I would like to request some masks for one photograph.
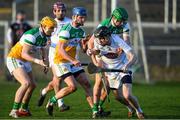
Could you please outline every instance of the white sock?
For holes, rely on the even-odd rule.
[[[17,109],[13,109],[10,111],[14,112],[19,111]]]
[[[58,99],[57,104],[58,102],[58,107],[61,107],[64,103],[63,99]]]
[[[41,94],[44,95],[46,95],[47,92],[45,88],[43,89]]]

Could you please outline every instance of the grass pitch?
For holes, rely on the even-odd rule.
[[[154,85],[145,85],[135,84],[133,85],[133,89],[134,95],[136,95],[139,100],[139,102],[148,119],[180,119],[180,83],[157,83]],[[88,105],[85,98],[84,91],[79,87],[78,86],[78,90],[74,93],[64,98],[65,103],[69,105],[71,107],[69,111],[63,112],[59,112],[58,108],[54,106],[54,117],[50,117],[48,116],[45,108],[45,104],[47,103],[48,98],[54,94],[53,92],[52,92],[48,95],[44,105],[41,107],[37,107],[37,101],[39,96],[39,92],[41,88],[47,85],[48,81],[41,81],[39,80],[30,102],[30,109],[33,115],[34,116],[28,117],[25,118],[36,119],[51,119],[49,118],[58,119],[90,119],[91,117],[91,110]],[[1,79],[0,82],[0,89],[1,87],[0,96],[0,119],[7,119],[11,118],[8,115],[11,109],[14,97],[15,92],[19,85],[18,83],[10,82],[5,82],[7,81]],[[106,119],[127,119],[127,109],[123,105],[118,102],[114,100],[114,96],[110,93],[110,103],[106,102],[105,101],[104,108],[107,110],[111,110],[112,114]],[[132,118],[136,118],[136,115],[135,117]]]

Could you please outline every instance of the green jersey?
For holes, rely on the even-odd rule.
[[[8,57],[19,59],[25,61],[26,61],[22,56],[22,54],[23,44],[27,44],[32,46],[33,49],[44,47],[46,45],[47,41],[50,38],[45,37],[47,36],[42,35],[42,33],[39,28],[35,28],[33,29],[32,29],[24,33],[22,37],[21,36],[19,43],[18,41],[14,47],[13,45],[13,47],[10,51],[8,55]]]
[[[117,34],[128,33],[129,35],[130,27],[129,29],[129,24],[126,22],[124,22],[121,26],[117,27],[113,26],[111,22],[111,18],[108,18],[104,20],[98,25],[98,27],[103,26],[107,26],[110,30],[112,33],[113,34]]]
[[[59,42],[65,42],[65,48],[64,48],[68,55],[72,57],[73,58],[75,58],[80,44],[79,44],[81,39],[85,37],[85,33],[83,29],[81,27],[75,28],[77,27],[73,27],[71,23],[64,25],[61,29],[59,35]],[[58,47],[60,46],[57,46],[55,52],[54,62],[57,64],[58,63],[60,63],[69,62],[63,58],[59,53],[58,50],[59,52]]]
[[[20,40],[20,43],[26,43],[36,47],[41,47],[45,46],[47,42],[49,39],[49,37],[47,37],[44,35],[43,34],[40,30],[40,28],[34,28],[24,33]]]

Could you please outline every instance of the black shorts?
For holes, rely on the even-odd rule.
[[[127,83],[132,84],[132,76],[130,75],[126,75],[121,79],[122,83],[123,84]]]
[[[75,78],[79,76],[79,74],[83,73],[84,71],[85,73],[84,69],[82,69],[74,73],[73,74],[73,75]]]
[[[84,72],[85,72],[83,68],[82,70],[80,70],[74,73],[69,72],[61,76],[60,76],[63,80],[69,76],[73,75],[74,77],[75,78],[79,76],[79,74],[83,73]]]
[[[59,77],[64,80],[66,78],[73,75],[71,72],[67,72],[69,73],[64,74],[61,76]]]

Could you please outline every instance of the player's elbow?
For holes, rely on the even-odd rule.
[[[137,58],[136,54],[132,51],[130,51],[129,54],[129,59],[134,63],[137,59]]]
[[[137,55],[134,53],[133,52],[132,59],[135,63],[137,59]]]
[[[28,55],[29,57],[28,53],[24,52],[22,52],[21,55],[23,59],[28,60]]]

